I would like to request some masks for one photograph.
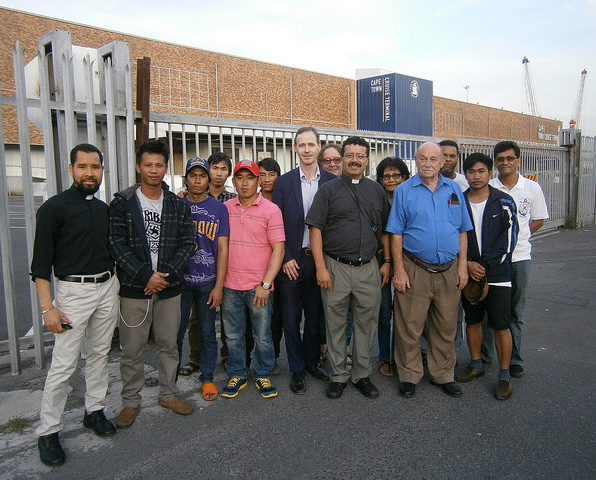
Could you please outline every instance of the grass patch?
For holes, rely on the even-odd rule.
[[[21,433],[33,423],[33,420],[29,419],[19,418],[15,418],[10,420],[5,424],[0,426],[0,433],[4,434],[17,433]]]

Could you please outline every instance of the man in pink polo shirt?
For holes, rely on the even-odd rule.
[[[228,269],[223,292],[222,314],[229,352],[226,368],[230,378],[228,384],[221,392],[221,397],[234,398],[247,383],[248,369],[246,363],[245,333],[247,320],[251,322],[255,345],[252,367],[256,385],[264,399],[277,396],[277,389],[271,385],[270,378],[275,359],[270,329],[273,281],[283,262],[285,235],[281,211],[276,205],[266,199],[257,191],[260,183],[260,171],[257,163],[249,160],[242,160],[235,165],[232,182],[238,193],[237,197],[225,202],[229,215],[230,232]]]

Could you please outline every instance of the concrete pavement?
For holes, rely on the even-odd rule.
[[[396,377],[385,378],[375,370],[372,379],[382,393],[378,399],[370,401],[349,384],[340,400],[330,401],[324,395],[326,384],[307,376],[307,394],[295,397],[289,390],[290,375],[285,357],[281,359],[282,375],[272,378],[280,393],[276,399],[262,400],[252,382],[235,398],[205,402],[201,399],[197,374],[180,380],[182,396],[194,403],[197,410],[189,417],[181,417],[157,405],[157,386],[145,387],[142,411],[134,425],[104,440],[82,427],[84,384],[80,374],[75,374],[64,418],[65,428],[61,438],[68,457],[65,465],[53,469],[42,464],[38,458],[35,433],[41,392],[46,372],[29,367],[21,377],[0,373],[0,426],[13,417],[31,419],[32,424],[21,433],[0,434],[0,479],[41,478],[116,479],[323,478],[327,479],[436,478],[459,479],[518,478],[593,478],[596,467],[596,388],[593,380],[596,376],[596,225],[581,230],[556,232],[535,238],[523,349],[526,373],[523,379],[514,379],[514,394],[508,402],[498,402],[492,395],[499,366],[490,365],[485,376],[462,386],[465,395],[459,399],[449,398],[423,378],[413,399],[399,398]],[[110,354],[110,392],[107,411],[108,417],[114,417],[120,409],[117,347]],[[145,353],[148,381],[156,378],[154,350]],[[221,391],[228,377],[218,364],[215,381]],[[469,358],[466,348],[459,352],[459,368],[466,366]]]

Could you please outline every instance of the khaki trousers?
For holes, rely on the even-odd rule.
[[[431,379],[440,384],[453,381],[456,360],[454,341],[457,325],[457,315],[461,292],[457,288],[457,259],[447,271],[436,273],[430,273],[414,264],[409,258],[404,255],[404,267],[410,279],[411,288],[407,289],[406,293],[396,292],[394,304],[394,311],[396,326],[395,347],[395,360],[400,381],[417,384],[423,376],[423,365],[420,350],[420,338],[428,315],[428,335],[427,364]]]
[[[180,322],[180,295],[166,299],[159,299],[156,293],[149,299],[136,299],[120,297],[120,339],[122,350],[120,362],[120,368],[122,383],[122,390],[121,395],[123,407],[136,407],[140,405],[142,398],[140,394],[145,380],[144,363],[142,357],[144,348],[147,343],[150,328],[152,324],[158,353],[159,395],[159,400],[167,400],[178,393],[176,385],[176,372],[178,364],[177,335]]]
[[[76,368],[83,346],[86,353],[85,376],[86,383],[85,408],[88,413],[104,409],[108,385],[107,361],[118,313],[118,304],[117,300],[118,280],[114,276],[104,283],[78,283],[55,280],[55,305],[72,323],[73,329],[54,335],[55,340],[53,349],[51,366],[48,372],[42,400],[40,416],[41,424],[36,430],[38,436],[50,435],[63,429],[61,418],[67,400],[69,380]]]
[[[333,382],[346,382],[351,378],[354,383],[363,378],[369,377],[372,373],[371,354],[377,330],[378,318],[381,299],[381,276],[376,258],[367,264],[357,267],[343,264],[325,255],[325,262],[332,280],[332,291],[321,289],[322,301],[325,314],[326,335],[328,350],[328,357],[332,370],[330,377]],[[346,361],[347,333],[347,313],[350,308],[352,312],[354,325],[352,360],[353,358],[352,370],[348,369]]]

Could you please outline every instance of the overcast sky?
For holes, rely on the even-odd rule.
[[[30,0],[0,0],[3,6],[74,22],[218,52],[355,79],[356,68],[380,68],[434,81],[434,95],[466,101],[466,84],[470,102],[525,113],[529,112],[524,88],[523,57],[529,57],[535,95],[542,117],[559,119],[567,129],[576,100],[582,69],[588,69],[580,127],[585,134],[596,136],[596,0],[529,0],[503,1],[461,0],[457,1],[365,0],[263,0],[239,1],[188,0],[183,2],[148,0],[105,0],[101,2]]]

